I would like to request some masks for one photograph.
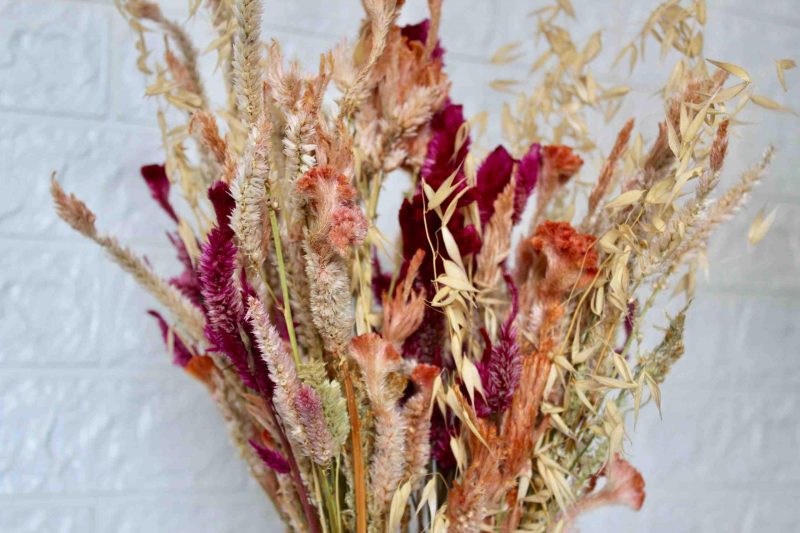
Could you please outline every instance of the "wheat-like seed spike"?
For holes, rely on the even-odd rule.
[[[234,12],[237,23],[237,30],[234,36],[233,45],[233,86],[236,96],[239,111],[243,114],[246,124],[250,126],[255,125],[262,112],[263,101],[262,80],[260,63],[261,55],[260,29],[262,9],[261,0],[237,0],[234,5]]]
[[[149,265],[120,244],[114,238],[97,233],[94,223],[96,217],[87,206],[73,195],[67,195],[53,177],[51,183],[51,193],[59,216],[80,233],[93,240],[105,249],[118,264],[149,292],[176,317],[180,325],[197,345],[205,344],[203,330],[205,322],[202,312],[175,288],[156,275]]]

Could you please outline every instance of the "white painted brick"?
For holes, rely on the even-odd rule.
[[[67,506],[49,503],[45,505],[38,503],[8,506],[0,504],[0,530],[10,533],[71,533],[75,532],[90,533],[94,531],[94,510],[90,505],[78,506]]]
[[[98,216],[98,227],[125,240],[136,240],[152,243],[164,243],[162,236],[170,226],[170,220],[150,198],[150,193],[139,173],[140,165],[163,161],[158,130],[150,128],[122,128],[96,123],[63,119],[44,120],[10,117],[0,122],[0,149],[4,155],[4,194],[0,206],[0,234],[7,235],[78,239],[78,235],[57,218],[52,210],[49,190],[51,172],[56,171],[59,181],[65,189],[83,199]]]
[[[144,310],[158,307],[154,299],[105,255],[98,246],[88,241],[70,245],[31,243],[0,239],[5,253],[0,256],[0,269],[6,273],[2,280],[4,298],[0,302],[0,364],[41,366],[72,366],[89,364],[137,367],[155,365],[171,372],[156,323]],[[139,250],[165,278],[177,273],[178,268],[171,251],[146,247]],[[30,339],[41,339],[33,344]]]
[[[792,448],[800,437],[800,423],[796,416],[800,395],[793,390],[785,390],[778,396],[772,391],[752,391],[732,383],[730,390],[699,390],[697,386],[685,388],[675,381],[663,385],[662,420],[651,406],[641,415],[637,429],[632,430],[631,461],[643,474],[650,486],[666,491],[679,493],[685,490],[743,490],[749,487],[755,490],[772,486],[795,487],[800,483],[800,468],[795,461],[787,461],[783,451]]]
[[[106,112],[108,96],[107,71],[109,48],[109,10],[80,4],[41,0],[11,1],[0,2],[0,107],[16,110],[63,113],[98,117]]]
[[[257,490],[241,494],[187,497],[172,495],[156,499],[150,498],[144,502],[122,502],[105,505],[98,511],[97,528],[98,532],[135,533],[141,532],[154,533],[192,532],[201,533],[261,533],[267,531],[280,531],[285,528],[274,512],[266,496]]]
[[[90,496],[95,493],[146,491],[238,490],[243,488],[247,474],[222,428],[224,424],[202,386],[176,371],[142,374],[80,369],[28,377],[24,371],[4,372],[0,382],[0,407],[3,423],[0,427],[0,462],[4,473],[0,481],[0,495],[26,495],[45,494]]]

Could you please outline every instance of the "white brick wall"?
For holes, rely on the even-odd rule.
[[[0,0],[0,284],[0,532],[249,532],[277,530],[275,516],[234,455],[220,420],[204,391],[168,364],[155,327],[143,311],[153,303],[96,249],[54,219],[47,194],[49,172],[55,169],[68,190],[76,190],[98,213],[101,225],[133,245],[159,267],[174,272],[175,264],[161,234],[167,227],[137,175],[140,164],[159,160],[159,134],[153,119],[154,104],[142,101],[143,82],[134,68],[133,40],[110,0]],[[769,182],[755,194],[748,209],[713,242],[711,279],[703,284],[688,321],[687,355],[664,388],[663,421],[652,408],[643,415],[630,446],[633,461],[646,475],[648,498],[640,514],[618,509],[599,512],[585,520],[584,531],[791,531],[800,528],[800,466],[796,450],[800,444],[800,329],[800,182],[800,122],[796,117],[750,113],[762,123],[746,127],[744,140],[733,141],[727,179],[756,159],[765,143],[775,142],[780,150]],[[743,64],[761,82],[760,91],[800,109],[796,70],[787,76],[795,90],[785,96],[777,87],[772,59],[800,56],[800,20],[794,0],[720,0],[712,4],[706,39],[708,55]],[[535,2],[527,0],[446,0],[442,32],[456,100],[464,102],[469,115],[486,108],[497,110],[502,98],[486,86],[498,73],[485,59],[502,43],[530,35],[533,20],[523,16]],[[267,0],[265,31],[283,41],[286,50],[307,62],[357,26],[358,0]],[[578,28],[608,27],[604,44],[611,50],[640,25],[653,0],[574,0],[579,12]],[[639,73],[629,111],[646,124],[657,120],[656,107],[639,108],[663,78],[664,69],[653,60]],[[774,228],[757,249],[747,246],[745,229],[762,206],[780,208]],[[424,1],[414,0],[404,19],[416,21],[424,14]],[[183,9],[188,0],[164,0],[169,11]],[[598,75],[609,81],[619,77],[601,69]],[[522,66],[505,68],[512,74],[525,74]],[[202,62],[204,70],[214,68],[210,56]],[[202,22],[191,31],[205,35]]]

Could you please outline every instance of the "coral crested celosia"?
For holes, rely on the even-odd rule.
[[[428,0],[429,20],[398,26],[405,1],[363,0],[365,16],[353,41],[340,43],[309,69],[284,59],[279,42],[264,43],[262,0],[194,1],[192,14],[204,5],[215,34],[208,46],[195,47],[188,33],[149,0],[120,0],[121,11],[137,34],[138,68],[149,77],[148,93],[175,112],[158,113],[166,162],[140,168],[177,254],[178,274],[162,279],[147,262],[100,229],[95,213],[52,178],[51,190],[58,216],[95,243],[157,299],[160,309],[150,311],[174,362],[207,388],[249,470],[290,531],[319,533],[528,531],[540,533],[570,531],[582,513],[606,504],[641,508],[645,498],[643,476],[623,458],[627,416],[661,395],[659,387],[684,351],[685,307],[656,332],[663,337],[651,347],[647,331],[661,292],[673,286],[691,302],[695,269],[714,230],[737,211],[764,175],[772,150],[723,194],[716,193],[739,111],[752,95],[745,70],[724,62],[711,74],[702,56],[703,2],[675,0],[656,8],[639,36],[621,51],[637,60],[651,34],[680,55],[678,68],[665,71],[664,105],[609,132],[596,130],[620,110],[627,87],[605,87],[591,72],[601,49],[598,33],[584,43],[574,42],[569,30],[570,2],[555,1],[533,13],[546,50],[536,60],[536,87],[498,78],[491,86],[516,94],[502,109],[503,145],[484,149],[484,114],[469,117],[452,96],[440,35],[442,0]],[[198,68],[198,48],[215,55],[226,98],[213,102]],[[395,192],[401,173],[410,179],[397,215],[386,214],[385,195]],[[520,61],[519,43],[497,50],[493,63]],[[163,60],[152,55],[153,31],[167,42]],[[396,239],[382,233],[379,221],[396,220]]]

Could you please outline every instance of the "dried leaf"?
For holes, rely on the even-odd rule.
[[[605,209],[610,209],[622,207],[634,204],[640,200],[644,192],[640,190],[631,190],[625,192],[621,194],[613,200],[612,200],[605,205]]]
[[[764,108],[771,110],[783,112],[792,112],[792,110],[767,97],[752,94],[749,98],[752,102],[757,105]]]
[[[387,524],[387,531],[394,531],[398,529],[407,505],[411,490],[411,484],[407,481],[396,490],[392,498],[390,509],[389,518]]]
[[[497,79],[490,82],[490,87],[495,90],[502,92],[506,92],[510,93],[515,86],[519,84],[519,80],[507,79]]]
[[[712,64],[721,69],[726,71],[735,76],[749,83],[751,79],[749,75],[745,69],[737,65],[729,63],[714,60],[706,58],[706,62],[707,61]]]
[[[782,59],[776,61],[776,65],[777,75],[780,83],[784,91],[788,91],[785,77],[785,71],[796,67],[796,62],[791,59]]]
[[[491,63],[499,65],[502,65],[510,63],[518,59],[523,54],[514,53],[521,43],[516,41],[502,46],[495,52],[491,58]]]
[[[765,217],[763,208],[759,212],[751,224],[748,233],[748,240],[751,245],[756,245],[765,237],[776,217],[777,212],[777,208],[775,208]]]

